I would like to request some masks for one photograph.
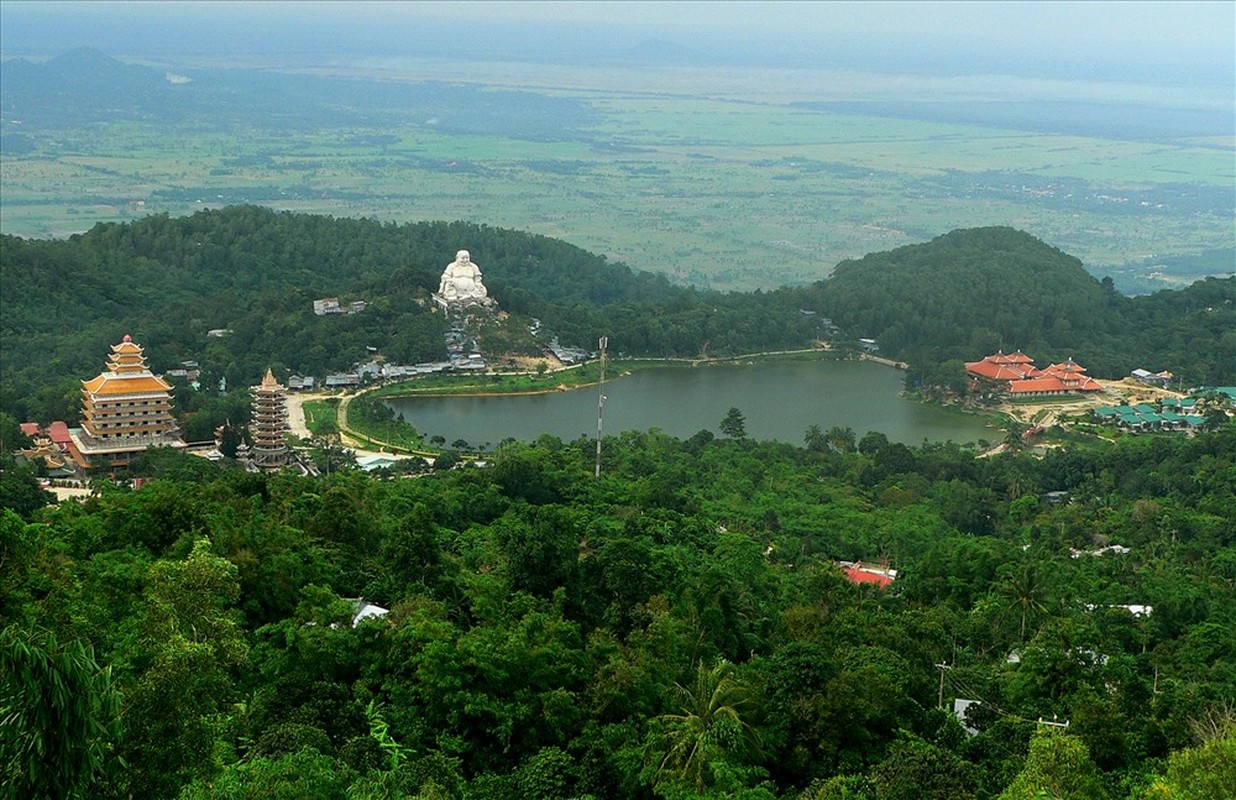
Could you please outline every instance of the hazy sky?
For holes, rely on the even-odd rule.
[[[564,60],[617,58],[652,39],[701,59],[812,65],[948,71],[992,71],[1100,78],[1134,77],[1168,82],[1200,77],[1228,84],[1236,71],[1236,2],[866,2],[374,2],[42,2],[0,1],[0,50],[6,56],[49,56],[75,46],[92,45],[119,57],[164,57],[168,55],[289,50],[329,57],[344,55],[448,56]]]

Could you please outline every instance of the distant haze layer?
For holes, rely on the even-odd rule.
[[[1236,15],[1231,3],[308,3],[33,3],[8,1],[0,9],[0,51],[5,56],[50,56],[71,47],[88,45],[130,57],[275,55],[319,61],[362,56],[401,56],[612,64],[617,63],[737,64],[914,72],[949,75],[990,73],[1180,84],[1233,85]]]

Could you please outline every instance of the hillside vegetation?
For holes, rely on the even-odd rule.
[[[1236,279],[1207,279],[1181,291],[1127,299],[1089,276],[1077,260],[1021,232],[999,227],[956,231],[929,242],[841,263],[832,278],[807,287],[748,293],[720,293],[673,286],[662,276],[638,272],[555,239],[461,222],[394,225],[237,206],[176,219],[158,214],[133,223],[103,224],[64,241],[0,237],[3,409],[20,418],[74,417],[79,379],[96,374],[110,345],[129,332],[146,347],[155,370],[163,371],[186,359],[200,362],[208,384],[251,385],[272,365],[282,378],[292,372],[319,374],[363,361],[370,346],[395,363],[442,358],[444,319],[423,304],[457,249],[467,248],[482,267],[491,295],[525,327],[535,318],[564,344],[590,348],[605,334],[613,352],[635,356],[721,355],[806,346],[825,332],[820,319],[830,317],[841,327],[841,341],[874,336],[886,354],[909,361],[929,380],[941,365],[1019,347],[1041,361],[1075,357],[1098,376],[1120,376],[1137,367],[1171,370],[1195,385],[1236,381]],[[314,317],[311,301],[325,295],[370,302],[365,313],[340,317]],[[207,339],[213,329],[231,330],[227,337]]]
[[[815,304],[856,335],[878,338],[881,349],[924,368],[949,360],[975,360],[998,350],[1022,349],[1041,363],[1073,357],[1098,376],[1121,377],[1136,367],[1170,370],[1195,385],[1236,380],[1236,278],[1207,278],[1183,290],[1130,298],[1117,294],[1110,281],[1099,281],[1087,273],[1080,261],[1018,230],[1002,227],[954,231],[924,244],[907,246],[839,264],[830,279],[816,284],[810,292]]]

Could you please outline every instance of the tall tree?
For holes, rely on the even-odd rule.
[[[1004,792],[999,796],[999,800],[1037,800],[1044,797],[1059,800],[1101,800],[1109,795],[1103,779],[1080,739],[1063,733],[1041,731],[1031,740],[1029,756],[1023,769]]]
[[[36,636],[12,626],[0,631],[0,783],[7,788],[4,796],[38,798],[81,798],[95,796],[111,770],[118,766],[112,749],[119,731],[120,694],[112,683],[111,668],[98,665],[91,647],[78,641],[62,644],[51,634]]]
[[[742,439],[746,437],[745,422],[745,417],[741,411],[735,407],[731,407],[719,424],[719,428],[723,434],[732,439]]]

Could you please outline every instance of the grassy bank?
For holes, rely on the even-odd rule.
[[[538,373],[436,374],[416,377],[396,383],[388,384],[365,392],[363,396],[381,398],[432,395],[478,395],[547,393],[595,385],[601,378],[600,362],[590,362],[586,364]],[[783,360],[834,359],[843,357],[835,351],[808,349],[804,350],[748,354],[725,358],[608,359],[606,365],[606,378],[610,379],[647,369],[672,367],[691,368],[744,363],[752,363]]]
[[[313,437],[325,436],[339,432],[339,427],[337,417],[337,410],[339,403],[339,398],[331,397],[330,398],[307,400],[302,404],[306,427]]]

